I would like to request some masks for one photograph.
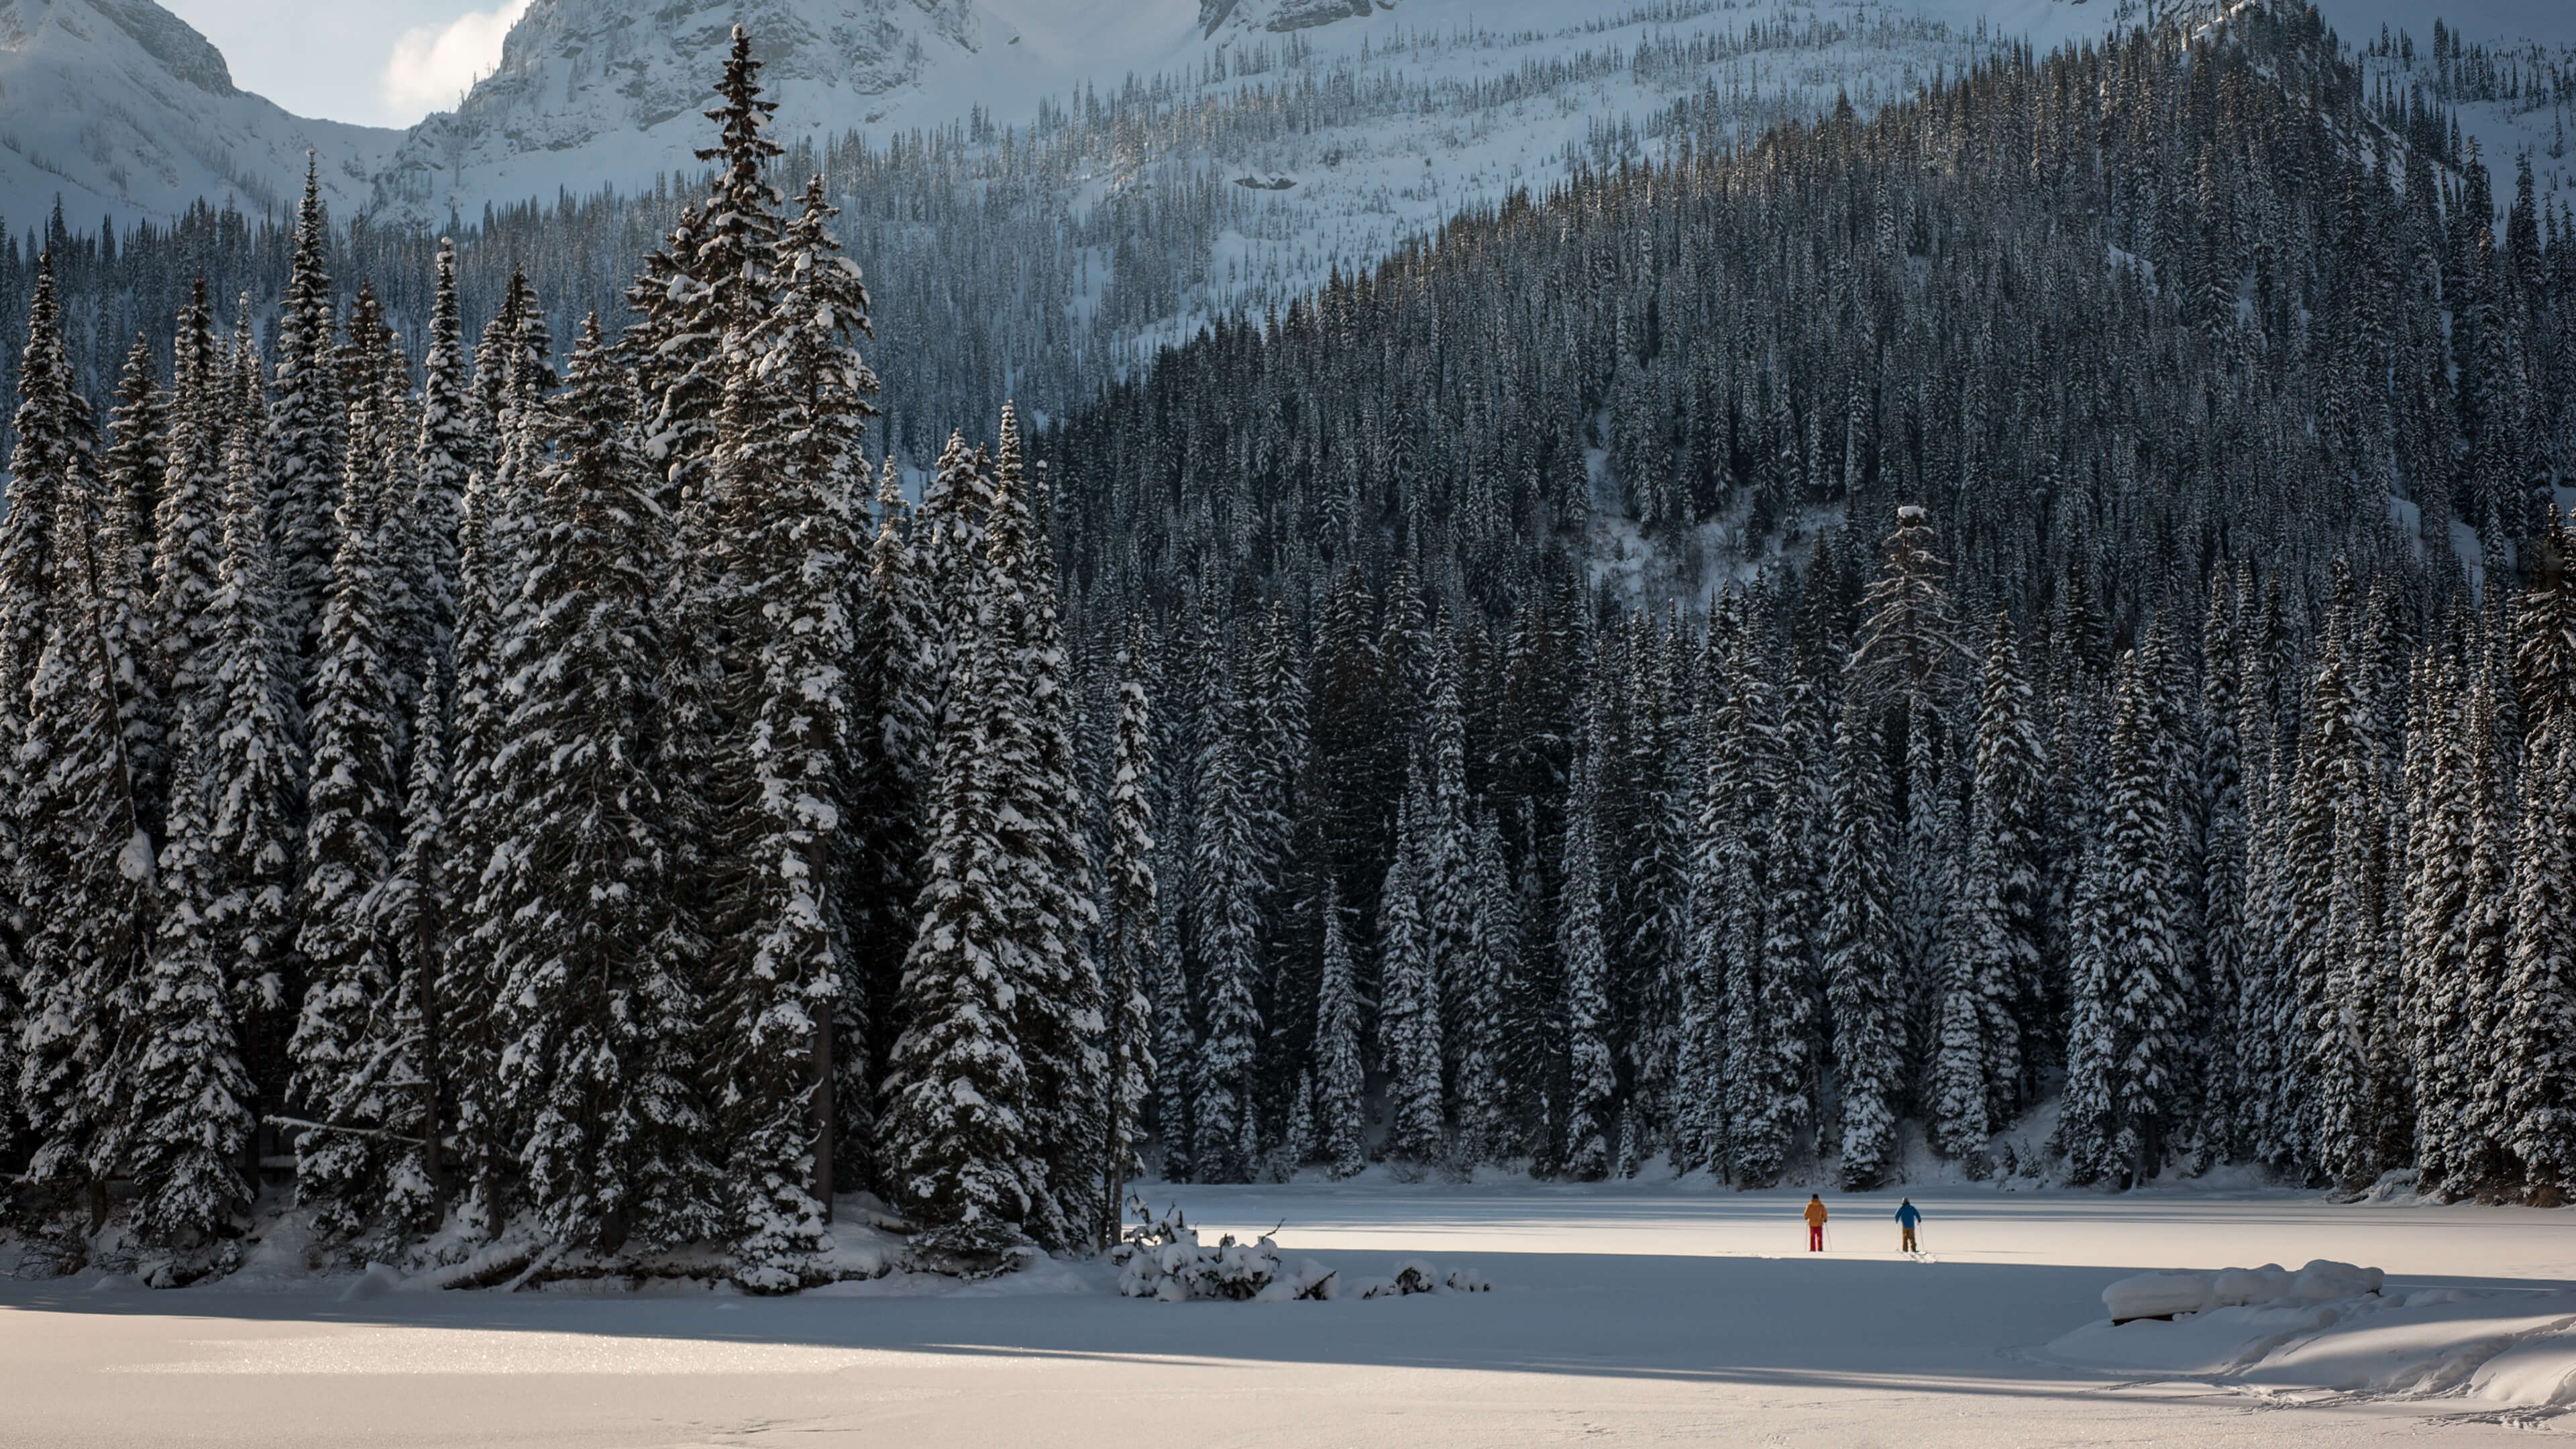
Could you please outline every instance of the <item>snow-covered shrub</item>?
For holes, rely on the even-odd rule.
[[[1291,1273],[1285,1270],[1273,1239],[1266,1235],[1247,1245],[1226,1234],[1215,1245],[1205,1245],[1177,1206],[1142,1227],[1131,1229],[1126,1240],[1112,1251],[1112,1262],[1120,1267],[1119,1292],[1124,1295],[1168,1302],[1324,1299],[1334,1297],[1334,1272],[1310,1260]]]
[[[1443,1277],[1431,1263],[1417,1259],[1400,1260],[1391,1277],[1362,1280],[1356,1287],[1358,1297],[1363,1299],[1406,1296],[1428,1293],[1478,1293],[1491,1291],[1491,1285],[1474,1269],[1455,1269]]]
[[[1412,1258],[1398,1262],[1394,1276],[1346,1286],[1337,1271],[1310,1258],[1287,1270],[1272,1238],[1266,1234],[1247,1245],[1226,1234],[1214,1245],[1205,1245],[1177,1206],[1131,1230],[1110,1257],[1120,1270],[1118,1290],[1124,1296],[1171,1302],[1206,1300],[1283,1302],[1333,1300],[1355,1292],[1360,1299],[1440,1292],[1490,1292],[1490,1285],[1473,1269],[1454,1270],[1444,1277],[1428,1262]],[[1132,1205],[1141,1218],[1146,1212],[1141,1202]]]

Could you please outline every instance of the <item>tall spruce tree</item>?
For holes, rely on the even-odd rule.
[[[1891,864],[1894,857],[1883,740],[1867,696],[1854,691],[1846,699],[1834,746],[1835,778],[1825,872],[1827,901],[1820,947],[1840,1108],[1841,1181],[1848,1190],[1877,1186],[1891,1166],[1902,1083],[1903,1024]]]
[[[19,1107],[38,1141],[24,1174],[32,1185],[87,1196],[93,1227],[105,1216],[105,1183],[123,1167],[125,1105],[113,1058],[145,960],[154,885],[154,851],[138,817],[119,719],[118,677],[96,549],[86,409],[70,390],[59,335],[40,312],[24,365],[14,474],[45,472],[54,510],[50,588],[42,644],[27,683],[25,727],[19,748],[17,891],[33,912],[20,949]]]
[[[419,572],[410,585],[420,605],[413,636],[404,642],[411,674],[443,691],[450,690],[459,609],[460,541],[463,501],[469,478],[485,460],[485,440],[476,429],[462,329],[455,243],[442,237],[436,263],[436,282],[419,398],[419,425],[412,466],[414,494],[406,515],[413,530]]]
[[[1321,907],[1321,975],[1319,984],[1315,1080],[1321,1151],[1334,1177],[1350,1177],[1365,1166],[1365,1076],[1361,1049],[1362,1011],[1348,935],[1337,891],[1328,883]]]
[[[223,1247],[254,1198],[241,1166],[253,1127],[252,1087],[240,1056],[234,1006],[211,917],[223,889],[208,848],[215,772],[199,711],[180,714],[171,762],[174,787],[160,862],[161,915],[148,965],[136,989],[132,1022],[115,1070],[131,1084],[128,1164],[137,1192],[132,1216],[139,1239],[174,1255],[151,1278],[161,1286],[183,1282],[207,1269],[226,1267],[234,1252]]]
[[[1033,1111],[1048,1186],[1035,1225],[1042,1242],[1053,1248],[1085,1241],[1096,1185],[1107,1063],[1100,1049],[1105,1007],[1093,944],[1098,918],[1083,824],[1086,816],[1073,720],[1075,693],[1057,602],[1061,593],[1048,526],[1053,507],[1043,462],[1025,479],[1015,410],[1005,403],[995,459],[990,572],[995,585],[989,621],[1007,667],[993,682],[1006,692],[1001,717],[1003,831],[1011,877],[1002,887],[1026,911],[1019,941],[1021,1038],[1027,1044]]]
[[[1610,1022],[1605,949],[1602,933],[1602,894],[1594,765],[1587,749],[1578,767],[1568,803],[1558,924],[1559,946],[1564,962],[1564,989],[1569,1059],[1565,1138],[1562,1158],[1565,1174],[1578,1181],[1598,1180],[1609,1173],[1616,1081],[1608,1033]]]
[[[1027,1241],[1024,1224],[1043,1185],[1030,1179],[1037,1149],[1025,1107],[1029,1086],[1012,1007],[1018,988],[1009,903],[1000,896],[995,734],[981,673],[988,652],[981,637],[969,634],[950,657],[950,705],[941,721],[930,850],[925,858],[919,929],[906,962],[899,1009],[904,1028],[893,1049],[883,1092],[881,1147],[889,1186],[930,1252],[984,1262]]]
[[[1445,1125],[1438,990],[1432,971],[1428,926],[1421,907],[1420,876],[1424,847],[1418,820],[1427,810],[1427,794],[1417,786],[1408,792],[1397,813],[1397,853],[1381,892],[1378,926],[1380,997],[1379,1055],[1387,1076],[1390,1120],[1386,1153],[1399,1162],[1418,1165],[1437,1161],[1444,1144]]]
[[[308,175],[296,219],[290,277],[280,307],[268,417],[269,504],[278,558],[277,605],[286,637],[296,646],[300,679],[310,675],[319,651],[319,632],[334,585],[334,516],[345,466],[344,405],[341,374],[333,359],[334,293],[330,273],[331,225],[319,194],[318,161],[308,157]]]
[[[524,908],[530,922],[503,986],[511,1037],[501,1051],[510,1117],[526,1124],[519,1162],[549,1241],[616,1252],[632,1238],[653,1244],[692,1240],[707,1228],[712,1187],[690,1044],[701,1020],[694,990],[655,949],[665,908],[667,862],[652,762],[652,687],[660,662],[650,611],[662,560],[650,478],[628,432],[636,409],[631,379],[610,355],[593,316],[541,423],[548,445],[525,588],[529,648],[511,690],[517,701],[507,727],[529,759],[532,791],[516,804],[535,896]]]
[[[213,678],[216,643],[208,605],[221,585],[223,496],[227,485],[225,435],[228,412],[223,371],[202,275],[177,318],[174,341],[175,357],[165,469],[158,486],[152,529],[152,617],[157,674],[177,713],[209,709],[218,690]],[[211,721],[199,721],[202,732],[211,734]]]
[[[1146,641],[1141,621],[1132,624],[1120,651],[1102,874],[1102,977],[1107,1008],[1103,1049],[1109,1072],[1104,1099],[1101,1235],[1113,1243],[1123,1216],[1123,1191],[1142,1163],[1139,1154],[1155,1082],[1154,1025],[1149,989],[1161,919],[1154,855],[1152,804],[1148,793],[1154,769],[1150,704],[1142,676]]]
[[[386,1180],[389,1071],[418,1027],[395,1012],[396,963],[378,932],[376,891],[388,874],[402,784],[396,756],[402,721],[387,666],[377,526],[382,480],[374,471],[369,409],[358,409],[336,526],[338,540],[313,685],[302,916],[296,947],[311,974],[289,1049],[295,1071],[289,1094],[306,1115],[297,1142],[297,1195],[325,1242],[344,1243],[377,1226]]]
[[[2520,1166],[2525,1194],[2533,1201],[2559,1201],[2576,1187],[2576,948],[2566,928],[2576,906],[2576,582],[2562,565],[2532,581],[2516,605],[2513,670],[2521,695],[2526,740],[2519,778],[2522,817],[2513,866],[2512,923],[2506,944],[2502,1046],[2497,1062],[2504,1079],[2502,1118],[2506,1145]],[[2545,556],[2564,561],[2576,545],[2562,522],[2554,520],[2541,545]]]

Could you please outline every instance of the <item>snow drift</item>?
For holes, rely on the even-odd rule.
[[[2148,1379],[2192,1379],[2269,1396],[2287,1392],[2407,1400],[2457,1399],[2463,1411],[2562,1409],[2576,1404],[2576,1290],[2499,1289],[2438,1286],[2391,1292],[2380,1270],[2321,1260],[2294,1272],[2278,1267],[2141,1274],[2114,1282],[2101,1295],[2111,1317],[2058,1337],[2033,1357],[2045,1362]]]

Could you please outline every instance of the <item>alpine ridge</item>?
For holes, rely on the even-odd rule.
[[[0,219],[20,226],[39,220],[57,198],[74,226],[90,227],[105,215],[121,224],[174,218],[198,199],[255,213],[291,206],[312,153],[325,201],[352,215],[371,193],[373,175],[401,137],[396,131],[298,117],[235,85],[222,53],[194,28],[151,0],[0,0]]]

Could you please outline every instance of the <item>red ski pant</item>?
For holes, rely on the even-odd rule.
[[[1824,1227],[1820,1224],[1810,1225],[1810,1251],[1823,1251],[1824,1245]]]

